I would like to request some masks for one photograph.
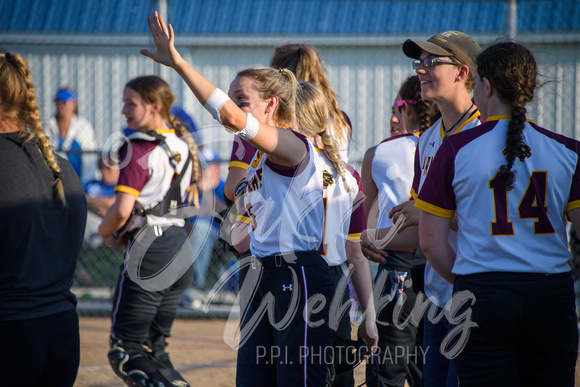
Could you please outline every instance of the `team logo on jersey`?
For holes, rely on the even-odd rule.
[[[251,167],[253,168],[257,168],[264,154],[262,151],[257,151],[253,160],[251,163]]]
[[[332,175],[329,171],[325,170],[323,172],[323,189],[325,189],[334,183],[334,180]]]
[[[524,162],[526,158],[530,158],[532,156],[531,149],[529,146],[522,141],[519,148],[517,158],[518,158],[520,162]],[[506,154],[506,150],[504,149],[502,153],[503,156],[507,155]]]
[[[182,158],[181,154],[180,153],[176,151],[171,151],[172,155],[170,156],[170,160],[172,160],[175,164],[179,164],[181,162]]]

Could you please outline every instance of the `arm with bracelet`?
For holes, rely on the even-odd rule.
[[[174,32],[171,24],[166,25],[161,16],[155,11],[153,18],[148,17],[148,22],[156,48],[156,53],[143,49],[140,53],[159,63],[172,68],[181,76],[201,104],[229,131],[233,132],[260,150],[268,154],[272,162],[284,166],[295,166],[307,155],[306,145],[290,131],[280,128],[259,123],[250,113],[246,113],[230,100],[228,96],[192,68],[181,56],[174,46]]]

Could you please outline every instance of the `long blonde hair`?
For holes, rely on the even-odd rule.
[[[12,124],[20,127],[24,136],[28,135],[26,141],[34,140],[44,159],[45,163],[54,176],[54,181],[53,185],[56,196],[65,205],[66,201],[61,175],[61,171],[47,137],[41,125],[40,115],[35,94],[35,87],[32,81],[27,62],[21,55],[12,53],[0,54],[0,125]]]
[[[328,159],[331,161],[344,182],[345,189],[350,193],[351,189],[346,182],[346,170],[343,161],[340,156],[337,141],[326,131],[329,118],[329,111],[327,102],[321,89],[314,82],[300,82],[298,91],[297,108],[298,131],[303,134],[311,137],[315,139],[318,135],[324,145],[323,150]]]
[[[322,91],[327,103],[329,112],[329,122],[333,127],[334,134],[341,143],[346,141],[351,138],[352,132],[350,125],[347,123],[342,112],[339,108],[336,95],[327,79],[324,63],[317,52],[314,47],[308,44],[288,43],[276,47],[270,62],[270,66],[274,68],[286,68],[293,72],[299,81],[312,82],[319,86]]]
[[[187,143],[192,159],[192,183],[188,191],[188,202],[197,207],[199,206],[199,195],[197,187],[197,183],[199,176],[199,165],[197,151],[197,146],[192,136],[174,115],[170,114],[170,110],[174,100],[174,95],[169,85],[162,79],[156,76],[140,76],[128,82],[125,86],[137,92],[146,103],[151,104],[158,101],[161,102],[161,106],[160,115],[167,120],[172,127],[178,132],[183,140]]]

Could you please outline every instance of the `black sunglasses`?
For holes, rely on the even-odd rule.
[[[444,64],[459,65],[459,64],[454,62],[432,57],[428,57],[422,60],[414,60],[412,63],[413,69],[417,69],[422,66],[425,68],[430,68],[436,65],[437,64]]]

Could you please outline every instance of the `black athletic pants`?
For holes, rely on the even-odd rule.
[[[528,387],[543,386],[573,387],[578,347],[578,329],[575,311],[575,299],[572,276],[568,273],[559,274],[493,272],[460,276],[455,279],[452,305],[460,302],[460,292],[469,291],[471,299],[458,305],[458,316],[467,316],[478,326],[470,326],[469,321],[456,324],[456,329],[463,327],[465,335],[455,335],[459,340],[457,345],[466,345],[454,361],[461,386],[492,386],[499,387],[524,386]]]
[[[68,387],[73,385],[77,376],[80,359],[79,322],[77,313],[75,309],[39,318],[23,320],[0,321],[0,381],[0,385],[5,386],[34,387]]]
[[[159,361],[166,362],[168,358],[166,351],[166,338],[170,336],[170,331],[175,318],[180,301],[186,289],[190,286],[193,276],[193,269],[192,264],[187,270],[176,282],[167,285],[165,289],[157,291],[146,290],[130,278],[126,269],[126,263],[121,273],[113,301],[112,328],[112,336],[122,341],[122,346],[130,353],[134,350],[140,351],[143,344],[148,346]],[[163,235],[156,238],[148,249],[143,259],[143,265],[142,275],[146,277],[160,270],[172,260],[181,248],[191,249],[185,229],[177,227],[171,227],[164,230]]]
[[[404,387],[406,380],[413,387],[422,387],[422,367],[423,363],[422,340],[422,318],[416,317],[420,321],[416,321],[414,310],[417,294],[413,289],[410,269],[391,267],[387,264],[380,264],[374,284],[380,283],[380,276],[387,276],[383,289],[379,289],[375,289],[375,294],[380,290],[382,296],[389,294],[395,288],[393,299],[386,304],[383,309],[379,310],[382,305],[375,299],[375,306],[378,310],[377,319],[377,326],[379,337],[377,354],[366,361],[366,382],[369,387]],[[397,254],[403,258],[408,256],[409,260],[414,259],[414,253],[403,253],[389,250],[389,255]],[[397,284],[397,276],[402,282]],[[414,316],[406,322],[410,315]]]
[[[240,296],[243,305],[240,341],[237,360],[236,383],[238,387],[259,385],[268,386],[324,386],[328,376],[328,367],[332,360],[334,330],[330,330],[328,321],[329,305],[333,295],[334,285],[329,274],[328,266],[316,251],[307,251],[288,258],[290,262],[280,255],[262,258],[246,273]]]

